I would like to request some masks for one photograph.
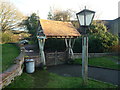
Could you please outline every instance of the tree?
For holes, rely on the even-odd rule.
[[[0,1],[0,25],[1,27],[0,28],[2,32],[4,32],[8,30],[15,30],[13,29],[18,28],[18,26],[23,17],[22,13],[12,4],[10,2],[6,2]]]
[[[31,35],[34,41],[35,39],[36,41],[36,36],[38,24],[39,17],[35,14],[37,13],[32,13],[31,15],[26,18],[26,19],[22,21],[21,25],[25,25],[26,26],[28,31]]]
[[[53,18],[52,13],[50,12],[48,12],[48,16],[47,19],[52,20]]]
[[[52,20],[61,21],[70,21],[70,19],[72,16],[73,11],[69,9],[67,10],[61,10],[55,9],[52,11],[51,9],[49,13],[48,11],[48,19]]]

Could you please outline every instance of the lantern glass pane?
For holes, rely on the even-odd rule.
[[[86,13],[86,26],[89,26],[91,24],[94,14],[95,13],[87,12]]]
[[[79,13],[78,17],[80,24],[80,25],[84,25],[84,15],[80,15]]]

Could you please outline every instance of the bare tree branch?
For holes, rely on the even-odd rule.
[[[23,15],[14,5],[9,2],[6,2],[0,1],[0,27],[1,25],[0,29],[3,33],[4,32],[7,30],[11,30],[19,27],[18,26],[18,25],[21,21],[23,17]]]

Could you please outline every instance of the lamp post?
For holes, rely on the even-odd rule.
[[[86,29],[89,27],[93,20],[95,13],[96,12],[86,9],[86,6],[85,9],[77,13],[76,15],[78,19],[80,26],[84,28],[84,34],[82,38],[82,72],[83,84],[86,85],[87,85],[88,77],[88,38]]]

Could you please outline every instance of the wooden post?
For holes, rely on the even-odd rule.
[[[45,39],[41,38],[39,40],[38,38],[40,52],[40,59],[44,66],[45,64],[46,66],[45,58],[44,49]]]
[[[69,56],[68,51],[68,43],[66,37],[65,39],[66,49],[65,54],[66,52],[66,58],[65,59],[67,63],[67,61]]]
[[[83,85],[87,85],[88,79],[88,37],[87,36],[83,36],[82,39],[82,75],[83,81]]]

